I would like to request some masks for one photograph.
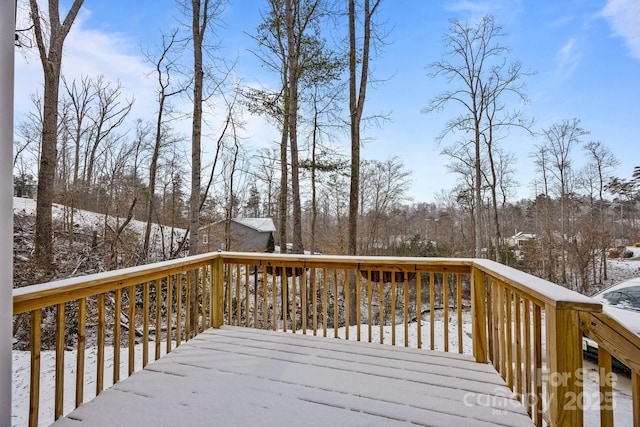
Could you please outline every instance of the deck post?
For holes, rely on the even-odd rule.
[[[488,363],[487,348],[487,318],[486,295],[485,275],[482,271],[476,268],[472,268],[471,297],[472,301],[471,305],[472,323],[473,356],[478,363]]]
[[[213,314],[212,317],[212,328],[218,328],[223,325],[224,321],[224,264],[222,255],[218,254],[212,261],[212,275],[211,279],[213,283],[212,307],[211,308]]]
[[[578,310],[567,308],[560,308],[547,304],[545,309],[546,315],[546,322],[547,384],[547,419],[550,426],[581,426],[583,422],[582,351],[581,342],[582,336],[580,327]]]
[[[13,206],[12,202],[13,192],[12,166],[13,154],[13,117],[14,71],[15,4],[15,0],[1,0],[0,5],[0,160],[0,220],[3,224],[0,228],[0,240],[2,246],[0,250],[0,425],[7,426],[11,425],[12,389],[12,297],[13,272],[12,268],[13,252]]]

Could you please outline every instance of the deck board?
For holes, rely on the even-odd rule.
[[[412,424],[429,426],[474,425],[532,426],[531,420],[491,365],[477,363],[469,356],[294,334],[225,326],[216,330],[210,329],[83,405],[54,424],[58,427],[151,425],[155,426],[250,425],[273,426],[306,425],[383,426]]]

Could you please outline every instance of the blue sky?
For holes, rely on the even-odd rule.
[[[369,90],[365,114],[388,114],[390,118],[379,127],[368,127],[365,132],[367,140],[362,152],[363,158],[383,160],[398,155],[412,173],[413,186],[410,193],[414,201],[433,201],[437,192],[454,186],[456,177],[445,170],[446,159],[434,140],[454,113],[451,109],[429,115],[421,112],[430,99],[444,90],[446,82],[428,78],[426,66],[441,57],[444,49],[440,40],[447,31],[448,19],[470,20],[492,13],[508,35],[503,42],[512,48],[511,57],[537,73],[526,80],[530,104],[522,109],[536,120],[537,130],[573,117],[580,119],[582,127],[590,133],[583,141],[599,140],[611,149],[621,162],[616,172],[617,176],[629,178],[634,166],[640,165],[640,24],[640,2],[636,0],[565,0],[561,1],[489,0],[481,1],[383,0],[380,17],[390,31],[384,51],[372,62],[376,77],[386,82]],[[158,44],[160,32],[176,25],[177,14],[173,0],[100,1],[86,0],[82,12],[67,41],[63,69],[72,76],[103,74],[108,79],[121,81],[126,90],[135,93],[136,107],[134,114],[147,115],[153,110],[153,82],[143,76],[149,67],[142,59],[139,47]],[[238,58],[236,73],[247,83],[268,85],[274,76],[267,75],[247,49],[256,47],[246,33],[253,34],[260,21],[260,10],[266,8],[263,0],[232,0],[224,15],[223,44],[229,56]],[[530,154],[538,141],[522,133],[512,132],[503,142],[504,147],[515,154],[519,197],[532,197],[534,192],[531,183],[536,174]],[[41,69],[35,53],[22,50],[16,56],[16,120],[29,108],[29,97],[41,84]],[[257,147],[264,146],[277,139],[277,132],[262,120],[248,117],[244,134],[246,144]],[[574,168],[582,165],[580,150],[576,150]]]

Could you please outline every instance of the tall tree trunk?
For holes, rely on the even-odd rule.
[[[299,163],[297,139],[298,90],[298,45],[295,34],[294,17],[299,16],[300,0],[286,0],[285,15],[287,36],[289,88],[289,137],[291,153],[291,180],[293,204],[293,253],[300,254],[304,252],[302,237],[301,212],[300,192],[299,183]]]
[[[279,205],[278,209],[280,253],[287,253],[287,234],[288,194],[288,143],[289,117],[287,113],[289,108],[288,93],[288,88],[285,83],[285,88],[282,92],[285,94],[284,109],[285,113],[282,127],[282,131],[280,145],[280,164],[281,164]]]
[[[190,218],[189,255],[196,255],[199,251],[199,229],[201,181],[201,145],[202,123],[203,80],[204,78],[202,48],[204,35],[208,19],[208,0],[204,0],[204,4],[199,0],[192,0],[192,29],[194,64],[192,138],[192,159],[190,209]]]
[[[31,14],[34,26],[34,31],[44,75],[44,91],[42,135],[40,162],[38,173],[38,195],[36,209],[36,227],[34,240],[35,248],[35,256],[39,264],[47,270],[52,268],[53,260],[52,207],[54,192],[54,181],[57,157],[57,130],[59,86],[62,57],[62,52],[64,41],[83,3],[83,0],[74,0],[64,21],[60,23],[58,0],[49,0],[49,28],[43,28],[37,0],[29,0]],[[49,36],[48,47],[45,39],[47,32]]]

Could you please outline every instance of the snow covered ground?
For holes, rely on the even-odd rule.
[[[171,227],[162,227],[157,224],[153,224],[151,228],[150,241],[150,253],[162,254],[173,242],[174,248],[184,236],[186,230],[179,228],[173,228],[173,240],[171,237]],[[98,231],[98,235],[101,236],[105,227],[105,215],[98,213],[75,208],[73,220],[75,229]],[[36,201],[29,198],[25,198],[13,197],[13,209],[14,215],[19,215],[26,218],[31,217],[35,218],[36,206]],[[141,237],[140,244],[141,246],[147,222],[143,221],[132,219],[125,229],[138,233]],[[53,204],[52,209],[52,215],[55,220],[61,221],[69,215],[68,208],[63,205],[57,204]],[[125,218],[109,216],[107,220],[110,227],[115,229],[125,221]],[[158,260],[162,259],[161,255],[158,255]]]

